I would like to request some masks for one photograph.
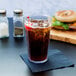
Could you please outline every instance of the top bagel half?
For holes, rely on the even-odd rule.
[[[72,10],[64,10],[56,12],[55,17],[56,19],[62,22],[72,22],[76,21],[76,12]]]

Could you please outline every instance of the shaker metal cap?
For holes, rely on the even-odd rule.
[[[6,15],[6,10],[2,9],[0,10],[0,14],[5,15]]]
[[[22,16],[23,12],[24,11],[20,9],[16,9],[15,11],[14,9],[14,14],[16,14],[20,16]]]

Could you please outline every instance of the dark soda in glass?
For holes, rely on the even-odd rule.
[[[31,17],[30,21],[29,21],[25,24],[26,32],[27,41],[28,47],[28,51],[29,59],[31,62],[38,63],[42,63],[47,61],[47,59],[48,48],[49,40],[50,29],[49,25],[48,20],[44,19],[32,19]]]

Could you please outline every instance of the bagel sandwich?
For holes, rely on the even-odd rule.
[[[52,25],[51,23],[52,28],[58,29],[69,30],[71,29],[76,30],[76,12],[72,10],[62,10],[55,13],[55,16],[52,17]]]

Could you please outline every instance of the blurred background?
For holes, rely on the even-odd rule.
[[[24,13],[24,16],[33,15],[52,15],[57,11],[63,9],[72,9],[76,10],[76,0],[0,0],[0,9],[6,9],[7,11],[7,16],[11,16],[9,17],[13,16],[13,10],[18,8],[19,9],[23,9]]]

